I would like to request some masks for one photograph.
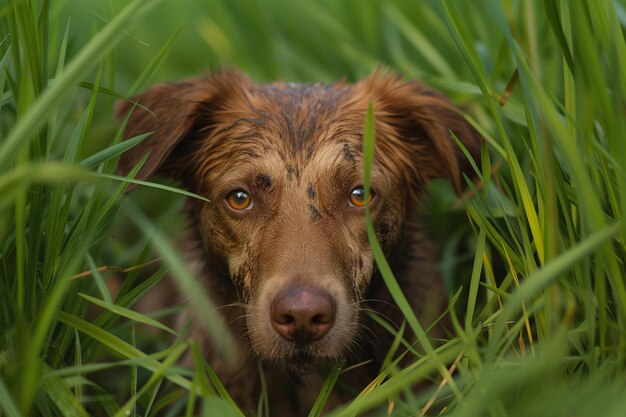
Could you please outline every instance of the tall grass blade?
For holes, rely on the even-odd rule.
[[[72,87],[82,75],[88,71],[126,35],[119,28],[124,27],[128,28],[159,3],[159,0],[135,0],[114,18],[109,25],[92,39],[65,68],[62,74],[43,92],[41,96],[21,119],[20,118],[0,147],[0,166],[4,165],[12,156],[33,139],[33,132],[37,132],[40,127],[47,121],[46,112],[58,106],[67,95],[72,91]]]

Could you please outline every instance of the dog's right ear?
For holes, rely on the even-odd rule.
[[[119,119],[131,111],[123,139],[128,139],[147,132],[153,132],[150,136],[123,154],[118,164],[118,172],[122,175],[127,175],[148,152],[150,154],[135,178],[145,179],[163,169],[172,162],[173,152],[179,143],[198,129],[209,130],[214,122],[214,115],[222,109],[229,96],[242,94],[250,81],[240,73],[232,71],[224,71],[204,77],[193,78],[177,83],[166,83],[155,86],[132,98],[117,103],[116,118]]]

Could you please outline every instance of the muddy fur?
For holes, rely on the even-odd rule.
[[[446,299],[435,266],[435,253],[419,224],[417,209],[426,184],[431,178],[448,177],[458,191],[462,188],[462,173],[472,170],[450,134],[452,130],[478,160],[480,137],[446,99],[421,83],[404,81],[396,75],[377,72],[357,84],[337,83],[332,85],[281,83],[258,86],[237,71],[225,71],[176,83],[161,84],[119,105],[118,118],[132,110],[125,137],[129,138],[151,130],[152,136],[121,156],[120,171],[127,174],[146,153],[151,153],[137,176],[142,179],[157,173],[178,178],[184,187],[209,199],[211,204],[192,199],[186,202],[192,226],[181,250],[210,293],[240,345],[242,364],[239,369],[226,369],[213,353],[200,328],[193,327],[190,334],[200,342],[210,361],[245,414],[256,409],[260,387],[257,361],[261,362],[267,379],[270,405],[275,416],[307,415],[323,381],[320,372],[327,364],[346,359],[348,364],[371,360],[368,364],[341,376],[357,392],[376,376],[392,338],[363,314],[370,309],[399,327],[403,319],[377,273],[366,234],[363,208],[349,204],[350,191],[362,185],[364,117],[370,100],[375,107],[377,143],[372,178],[372,215],[376,234],[410,303],[426,327],[442,313]],[[334,325],[323,338],[301,345],[282,338],[271,326],[269,316],[272,301],[280,290],[292,285],[311,285],[328,292],[336,305]],[[253,200],[248,210],[234,210],[226,201],[234,190],[244,190]],[[351,396],[339,389],[331,399],[331,407]]]

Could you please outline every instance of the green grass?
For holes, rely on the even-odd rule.
[[[198,404],[204,415],[241,415],[194,342],[173,336],[162,320],[177,311],[160,311],[146,317],[132,308],[168,271],[202,314],[205,327],[226,360],[231,342],[213,316],[211,304],[180,260],[170,240],[184,219],[177,213],[185,192],[167,185],[144,183],[128,196],[122,194],[128,180],[114,175],[118,155],[145,136],[121,143],[122,126],[112,123],[113,102],[158,81],[194,75],[224,65],[236,65],[260,82],[276,80],[314,81],[355,80],[383,65],[430,84],[451,96],[486,139],[478,179],[461,199],[443,182],[434,182],[425,205],[427,221],[440,248],[442,277],[452,295],[455,335],[435,348],[410,310],[370,230],[371,244],[381,272],[417,341],[416,350],[398,334],[386,368],[354,401],[330,413],[334,416],[355,416],[372,409],[375,415],[417,416],[426,411],[458,416],[621,416],[626,408],[626,225],[626,42],[626,5],[620,0],[554,1],[348,1],[294,2],[289,0],[188,2],[133,1],[83,2],[18,0],[0,3],[0,416],[152,415],[172,405],[178,414],[192,415]],[[338,372],[333,370],[310,415],[319,415]],[[366,121],[365,149],[371,162],[374,138],[371,115]],[[189,349],[197,367],[190,371],[175,366],[176,360]],[[416,394],[407,388],[428,378],[436,382],[433,388]],[[110,294],[107,280],[124,279],[118,294]],[[396,359],[403,354],[414,358],[412,365],[401,370]],[[167,395],[156,395],[165,383],[180,388]],[[267,415],[267,405],[261,402],[258,415]]]

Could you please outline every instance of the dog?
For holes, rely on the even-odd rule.
[[[379,69],[358,83],[338,82],[332,85],[289,83],[255,84],[239,71],[225,70],[175,83],[160,84],[118,105],[117,118],[130,114],[124,138],[153,131],[150,137],[121,155],[119,171],[126,175],[148,154],[136,177],[143,180],[157,173],[177,179],[184,188],[210,199],[210,203],[190,198],[186,205],[192,226],[182,251],[189,262],[200,266],[196,273],[218,307],[230,329],[245,359],[237,370],[229,369],[217,358],[199,325],[190,331],[244,414],[256,411],[260,389],[259,362],[263,367],[272,415],[289,416],[307,415],[322,384],[325,366],[343,360],[365,364],[342,375],[346,385],[358,391],[376,376],[394,337],[364,313],[371,311],[398,327],[404,319],[378,273],[366,231],[365,205],[369,203],[375,234],[403,291],[425,328],[434,323],[446,308],[446,295],[437,272],[435,251],[419,221],[419,203],[431,178],[449,178],[457,192],[463,189],[463,174],[473,175],[471,164],[451,135],[452,131],[476,161],[480,153],[481,137],[447,98],[425,85]],[[375,112],[376,149],[371,178],[371,200],[366,202],[363,181],[363,140],[366,111],[371,101]],[[350,393],[333,392],[327,407],[333,407],[350,397]]]

